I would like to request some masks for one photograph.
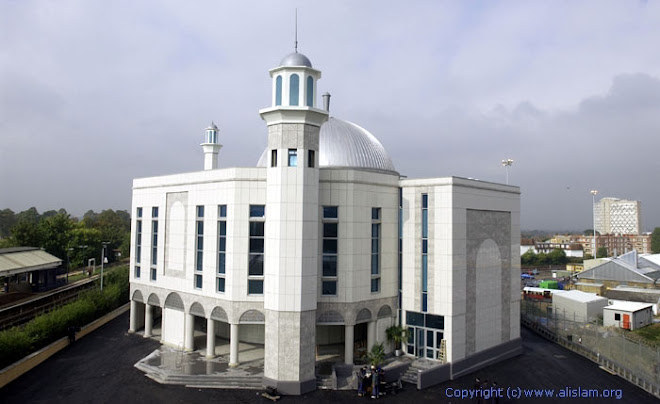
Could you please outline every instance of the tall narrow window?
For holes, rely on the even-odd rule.
[[[152,207],[152,247],[150,275],[150,279],[153,281],[157,281],[157,264],[158,242],[158,207]]]
[[[376,293],[380,291],[380,250],[381,208],[372,208],[371,238],[371,292]]]
[[[333,296],[337,295],[337,286],[338,274],[337,270],[338,252],[338,207],[334,206],[323,206],[323,220],[322,227],[323,231],[322,252],[322,295],[328,295]]]
[[[308,162],[308,167],[312,168],[315,167],[315,151],[313,150],[308,150],[308,159],[307,164]]]
[[[249,252],[248,275],[248,294],[263,294],[264,270],[265,220],[265,205],[250,205],[249,238]]]
[[[271,167],[277,167],[277,151],[278,150],[275,149],[271,150]]]
[[[289,149],[288,152],[288,166],[292,167],[296,167],[297,165],[297,149]]]
[[[142,208],[138,206],[136,214],[136,231],[135,235],[136,239],[135,241],[136,249],[136,256],[134,272],[134,278],[140,278],[141,255],[142,245]]]
[[[299,104],[299,76],[296,74],[292,74],[290,77],[290,89],[289,94],[290,98],[289,105],[292,106],[298,106]]]
[[[282,103],[282,77],[281,75],[276,77],[276,88],[275,105],[279,107]]]
[[[216,276],[216,288],[217,292],[225,292],[226,261],[226,244],[227,224],[226,220],[227,212],[227,205],[218,205],[218,264]]]
[[[194,287],[201,290],[203,283],[203,254],[204,232],[204,206],[196,206],[196,249],[195,266],[194,283]]]
[[[307,77],[306,94],[306,106],[313,107],[314,93],[314,83],[312,75]]]
[[[426,312],[428,308],[428,194],[422,194],[422,240],[422,269],[421,267],[422,275],[422,312]]]

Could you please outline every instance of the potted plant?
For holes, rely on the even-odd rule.
[[[367,352],[366,357],[370,365],[374,366],[378,366],[385,358],[385,354],[384,347],[382,343],[377,343],[379,344],[375,344],[369,352]]]
[[[393,325],[386,329],[386,334],[388,341],[393,342],[395,346],[395,355],[399,357],[402,353],[401,346],[406,337],[406,332],[407,330],[403,327],[399,325]]]

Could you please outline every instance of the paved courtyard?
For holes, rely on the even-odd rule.
[[[259,396],[256,390],[186,388],[182,386],[158,384],[133,366],[161,346],[157,341],[128,333],[128,312],[55,355],[47,361],[0,391],[3,403],[192,403],[200,402],[237,403],[270,402]],[[539,337],[523,328],[524,355],[486,368],[471,375],[420,392],[408,384],[400,395],[382,397],[385,401],[410,403],[435,402],[471,403],[479,400],[448,397],[458,390],[473,388],[475,377],[497,381],[499,387],[506,389],[583,389],[616,390],[621,398],[597,399],[580,398],[552,399],[525,398],[518,400],[503,398],[500,403],[515,402],[600,403],[604,402],[657,403],[657,399],[620,378],[604,372],[593,363]],[[300,397],[283,397],[281,403],[349,403],[358,400],[354,392],[342,391],[317,391]]]

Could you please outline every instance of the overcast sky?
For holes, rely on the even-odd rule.
[[[294,9],[298,7],[299,48],[323,74],[317,91],[332,93],[331,115],[360,124],[381,140],[399,172],[410,177],[462,176],[503,183],[507,179],[500,160],[513,158],[509,182],[522,188],[522,229],[581,230],[592,227],[591,189],[599,189],[599,195],[642,201],[643,230],[660,225],[660,1],[342,1],[311,2],[293,1],[54,1],[4,0],[0,2],[0,207],[20,211],[35,205],[39,211],[62,208],[79,217],[87,210],[130,209],[132,178],[201,170],[203,163],[201,144],[206,126],[214,120],[220,130],[220,167],[254,166],[266,144],[266,128],[257,111],[270,105],[271,87],[268,70],[294,49]]]

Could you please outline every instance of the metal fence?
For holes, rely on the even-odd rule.
[[[575,321],[560,313],[554,313],[551,308],[551,304],[546,302],[521,300],[521,311],[522,323],[542,335],[592,360],[602,366],[660,398],[660,350],[634,340],[627,336],[626,331],[612,327],[604,327],[596,323],[584,323]]]

